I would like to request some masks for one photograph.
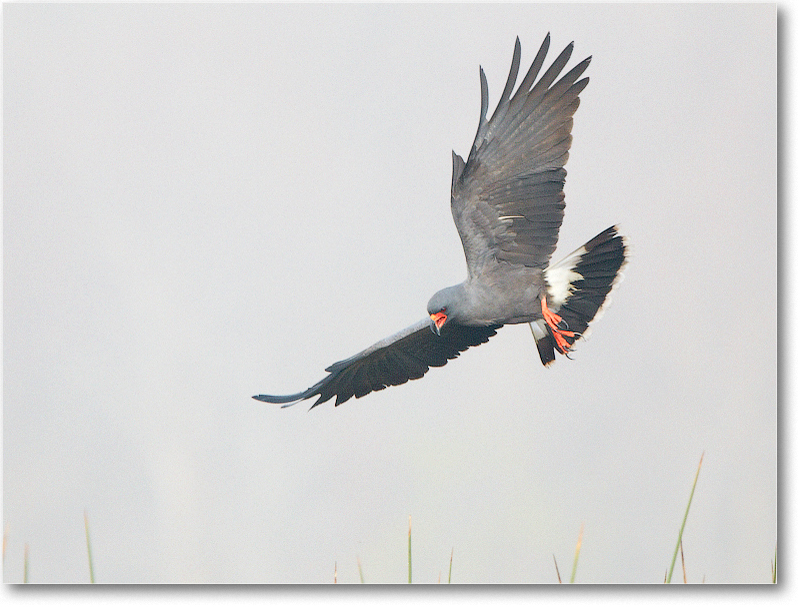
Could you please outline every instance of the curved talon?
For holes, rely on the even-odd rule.
[[[578,338],[580,334],[567,329],[568,323],[560,316],[550,310],[547,306],[545,298],[541,297],[541,306],[544,319],[550,328],[556,343],[556,346],[560,353],[566,355],[571,349],[571,345],[566,338],[568,337],[574,340]]]

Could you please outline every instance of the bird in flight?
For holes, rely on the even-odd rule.
[[[550,265],[564,214],[564,187],[574,114],[579,106],[579,95],[590,79],[579,79],[591,61],[589,56],[559,78],[572,53],[573,44],[568,45],[537,80],[551,42],[548,34],[520,85],[512,96],[520,65],[520,43],[517,37],[509,76],[492,117],[487,120],[488,88],[485,73],[480,68],[481,108],[477,134],[466,162],[454,152],[450,209],[464,248],[468,273],[465,281],[434,293],[427,306],[427,318],[326,369],[327,376],[304,391],[287,395],[255,395],[256,400],[288,406],[307,399],[318,398],[311,408],[336,397],[335,405],[421,377],[432,367],[441,367],[470,347],[486,343],[503,325],[529,323],[543,365],[550,366],[558,354],[568,355],[577,340],[586,336],[589,325],[605,305],[609,293],[619,280],[628,255],[628,246],[615,225],[605,230],[559,262]]]

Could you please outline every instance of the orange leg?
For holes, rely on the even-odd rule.
[[[566,354],[571,348],[571,344],[565,339],[568,337],[574,339],[576,334],[572,331],[559,328],[559,324],[563,322],[562,317],[551,311],[547,306],[545,298],[541,297],[541,303],[542,313],[545,320],[551,329],[556,342],[556,346],[562,354]]]

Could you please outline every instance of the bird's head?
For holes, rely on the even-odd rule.
[[[435,334],[440,335],[441,330],[447,323],[458,319],[462,298],[463,284],[443,289],[434,294],[428,303],[427,310],[431,320],[431,329]]]

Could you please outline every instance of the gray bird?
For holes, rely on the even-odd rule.
[[[422,377],[430,367],[440,367],[470,347],[487,342],[505,324],[529,323],[543,364],[548,367],[555,359],[555,352],[567,355],[602,309],[612,288],[618,282],[629,251],[625,240],[613,225],[556,264],[548,263],[557,243],[565,206],[563,189],[574,115],[579,105],[579,95],[590,79],[579,79],[591,61],[589,56],[556,81],[569,59],[574,45],[570,43],[535,83],[549,49],[549,33],[515,94],[511,97],[520,66],[520,43],[517,37],[510,73],[494,114],[487,121],[488,87],[484,72],[480,67],[481,109],[477,134],[466,162],[454,152],[450,209],[464,248],[468,272],[465,282],[437,291],[427,305],[427,318],[326,369],[327,376],[303,392],[287,395],[256,395],[257,400],[288,406],[318,396],[312,408],[336,396],[336,406],[350,399]]]

